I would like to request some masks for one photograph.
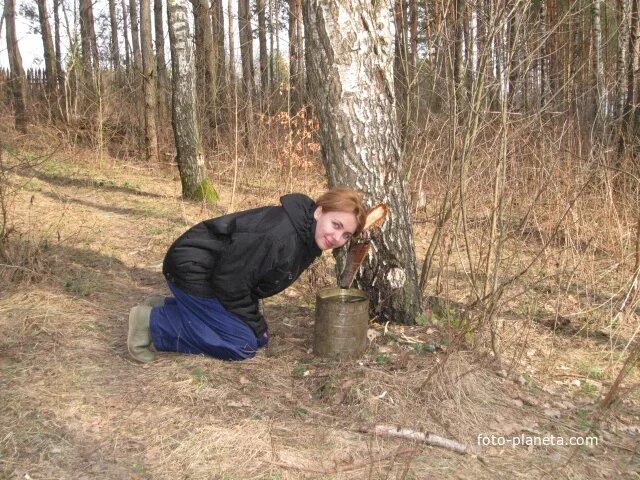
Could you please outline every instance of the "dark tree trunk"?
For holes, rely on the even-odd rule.
[[[229,30],[228,32],[229,52],[229,59],[228,70],[229,78],[228,80],[230,88],[235,90],[236,86],[235,63],[234,31],[233,24],[233,19],[232,10],[233,0],[227,0],[227,10]]]
[[[277,82],[274,69],[275,63],[275,55],[276,53],[274,49],[274,35],[278,28],[277,21],[277,10],[273,10],[277,8],[277,2],[274,0],[268,0],[269,2],[270,30],[269,28],[269,75],[270,85],[275,85]]]
[[[10,68],[10,88],[13,101],[15,120],[15,126],[18,131],[26,134],[27,128],[27,119],[25,93],[25,76],[18,44],[15,21],[15,4],[14,0],[5,0],[4,9],[4,16],[6,20],[6,39]]]
[[[136,71],[139,72],[142,70],[142,64],[140,42],[139,27],[137,5],[136,0],[129,0],[129,12],[131,28],[131,33],[133,49],[134,66]]]
[[[289,85],[290,103],[289,114],[291,118],[297,113],[301,106],[301,77],[299,69],[299,56],[304,53],[298,50],[298,39],[297,16],[299,0],[289,0]]]
[[[253,97],[255,92],[254,67],[253,64],[253,38],[251,26],[251,17],[249,0],[239,0],[238,11],[238,20],[243,80],[246,95]]]
[[[401,140],[406,137],[408,105],[409,97],[408,53],[408,31],[406,17],[406,0],[393,0],[394,9],[395,35],[394,70],[394,90],[396,102],[396,110],[400,126],[400,130]]]
[[[261,98],[265,99],[269,91],[268,60],[266,32],[265,0],[257,0],[258,22],[259,52],[260,76]]]
[[[112,68],[117,71],[120,67],[120,56],[118,39],[117,30],[117,21],[115,0],[109,0],[109,5],[111,40],[110,46],[111,54],[111,58]]]
[[[298,54],[297,57],[298,65],[297,69],[298,83],[298,101],[301,107],[303,106],[306,100],[306,90],[305,67],[305,62],[303,30],[303,21],[302,0],[297,0],[297,8],[296,21],[297,29],[296,40],[298,44],[297,49]]]
[[[124,39],[125,59],[125,66],[128,72],[131,67],[131,62],[130,58],[131,52],[131,47],[129,41],[129,32],[128,25],[129,21],[128,18],[129,16],[127,12],[128,10],[126,3],[126,0],[121,0],[122,13],[123,17],[123,35]]]
[[[378,321],[390,320],[411,325],[422,311],[411,222],[405,189],[393,95],[393,21],[394,13],[393,0],[379,1],[374,10],[367,0],[305,0],[306,55],[309,92],[313,91],[316,111],[320,122],[320,135],[323,151],[322,156],[331,186],[350,185],[362,190],[369,207],[382,201],[388,205],[391,213],[380,234],[374,236],[375,247],[355,282],[369,293]]]
[[[192,0],[194,8],[196,55],[196,70],[198,78],[196,84],[198,88],[204,122],[200,124],[203,132],[203,137],[207,140],[207,144],[212,148],[215,144],[216,133],[217,128],[216,121],[217,117],[216,110],[217,75],[216,68],[217,64],[216,57],[217,49],[213,42],[211,17],[209,13],[209,5],[207,0]],[[203,129],[206,123],[207,129]]]
[[[159,124],[161,128],[166,124],[168,111],[167,108],[168,80],[165,54],[165,47],[162,8],[163,7],[162,0],[154,0],[154,16],[155,38],[157,73],[157,103]]]
[[[194,198],[201,189],[204,178],[204,158],[201,147],[200,136],[196,119],[195,96],[195,69],[190,26],[189,21],[192,16],[189,0],[167,0],[167,5],[172,71],[172,121],[177,153],[177,162],[180,173],[183,198]]]
[[[46,4],[46,0],[37,0],[41,35],[42,37],[46,76],[46,82],[48,94],[51,100],[55,103],[57,79],[56,57]]]
[[[144,98],[145,138],[145,149],[147,162],[152,163],[157,163],[158,157],[157,124],[156,120],[157,114],[156,66],[154,59],[153,45],[151,31],[151,13],[150,0],[140,0],[141,51],[142,57],[142,71]]]
[[[409,53],[408,74],[410,85],[415,81],[418,44],[418,17],[417,0],[409,0],[409,21],[410,43],[411,48]]]
[[[454,81],[455,95],[457,107],[457,111],[459,111],[462,105],[463,100],[466,96],[466,93],[464,79],[464,50],[463,46],[464,24],[464,17],[463,13],[465,4],[464,0],[455,0],[454,18],[455,26],[454,55]]]
[[[218,109],[217,108],[218,118],[217,124],[220,125],[222,116],[221,112],[224,101],[225,92],[228,92],[228,83],[226,67],[225,40],[224,16],[222,0],[211,0],[211,7],[212,29],[214,44],[217,50],[217,89],[216,94]]]
[[[253,38],[251,26],[250,7],[249,0],[239,0],[238,9],[238,15],[239,35],[241,55],[244,102],[243,117],[243,141],[245,148],[249,148],[252,143],[253,98],[255,97],[255,88],[253,58]]]
[[[61,50],[60,29],[60,21],[59,14],[60,0],[53,0],[54,20],[54,34],[55,50],[56,68],[58,87],[60,89],[62,89],[64,81],[63,71],[62,66],[62,54]]]
[[[616,119],[621,119],[624,111],[626,88],[626,60],[628,48],[628,37],[629,33],[627,0],[616,0],[617,20],[618,29],[617,44],[616,67],[615,112]]]
[[[640,35],[640,18],[638,4],[640,0],[631,0],[631,26],[629,34],[627,62],[627,92],[626,99],[623,111],[623,118],[618,146],[618,153],[620,158],[625,153],[627,144],[634,131],[636,111],[636,103],[637,93],[635,87],[635,73],[638,68],[638,50]],[[619,157],[618,163],[621,162]]]
[[[79,6],[80,10],[81,44],[82,50],[83,72],[86,81],[90,83],[93,79],[93,72],[94,68],[97,68],[97,53],[95,58],[94,56],[95,38],[95,33],[93,25],[93,17],[92,4],[91,0],[80,0]]]

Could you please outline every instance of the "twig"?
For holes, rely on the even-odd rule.
[[[425,443],[429,445],[445,448],[461,454],[468,454],[477,453],[471,446],[462,444],[456,441],[442,437],[429,433],[425,433],[399,427],[386,425],[378,425],[374,426],[364,426],[359,430],[364,433],[372,433],[376,435],[392,437],[400,437]]]
[[[375,458],[367,462],[356,464],[343,466],[339,465],[329,469],[323,469],[308,467],[280,462],[276,462],[263,459],[262,462],[277,466],[284,468],[300,470],[312,473],[327,474],[335,474],[359,469],[369,467],[372,463],[376,463],[391,457],[396,458],[394,457],[405,455],[411,455],[419,453],[419,449],[408,449],[404,450],[399,450],[395,452]]]

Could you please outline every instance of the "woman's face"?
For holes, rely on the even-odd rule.
[[[314,213],[314,217],[317,222],[315,233],[315,242],[321,250],[333,249],[342,247],[352,236],[357,228],[357,221],[355,215],[352,213],[338,211],[324,212],[322,207],[317,207]]]

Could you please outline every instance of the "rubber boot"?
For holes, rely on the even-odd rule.
[[[150,349],[152,342],[149,325],[152,307],[148,305],[137,305],[131,309],[129,316],[129,322],[128,339],[127,343],[129,352],[134,359],[145,364],[151,362],[155,359],[155,354]]]
[[[152,307],[159,307],[164,306],[165,302],[165,296],[161,295],[153,295],[148,297],[143,301],[141,305],[144,305]]]

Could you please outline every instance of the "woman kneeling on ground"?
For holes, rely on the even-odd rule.
[[[303,194],[289,194],[280,198],[281,206],[271,206],[248,210],[207,220],[189,229],[172,244],[164,260],[163,273],[173,296],[167,298],[155,296],[132,308],[129,316],[128,349],[134,360],[147,363],[156,359],[152,350],[206,355],[225,360],[241,360],[253,357],[259,348],[266,346],[269,338],[268,326],[259,310],[258,300],[277,294],[292,284],[324,250],[340,248],[354,235],[358,234],[364,225],[366,213],[358,193],[348,188],[336,188],[325,193],[315,201]]]

